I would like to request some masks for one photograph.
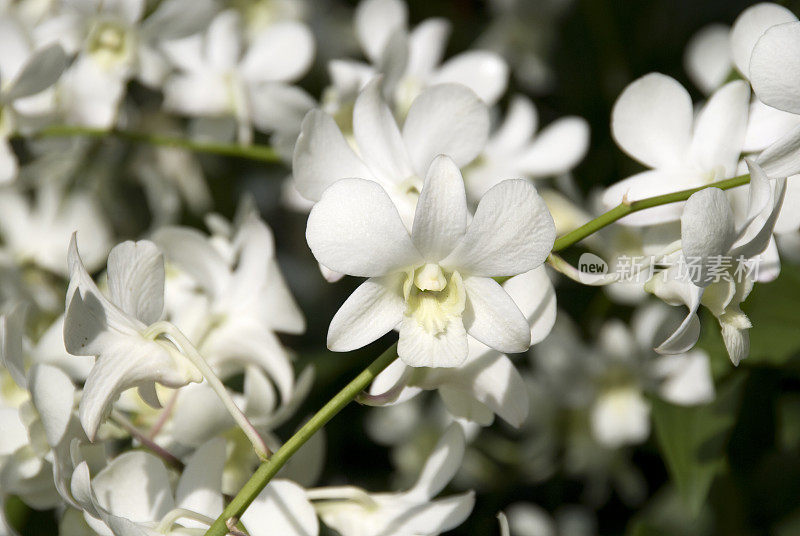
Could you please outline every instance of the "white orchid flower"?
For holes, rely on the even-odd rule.
[[[365,83],[379,73],[385,76],[384,93],[398,117],[404,117],[417,96],[428,87],[444,83],[457,83],[470,88],[488,105],[496,103],[506,90],[508,79],[508,66],[499,54],[485,50],[475,50],[464,52],[442,62],[450,27],[449,21],[438,18],[426,19],[410,32],[407,27],[408,9],[403,0],[364,0],[359,3],[355,16],[356,35],[369,64],[352,60],[332,60],[328,66],[333,85],[326,91],[325,108],[335,115],[347,109]]]
[[[759,3],[744,10],[737,18],[732,28],[721,25],[712,25],[700,31],[687,48],[686,61],[687,71],[701,89],[708,93],[721,86],[735,68],[746,80],[750,80],[750,64],[755,46],[767,30],[774,26],[797,22],[795,15],[785,7],[772,3]],[[759,97],[760,80],[751,81],[755,90],[750,106],[742,152],[757,156],[756,161],[770,177],[783,177],[796,174],[800,169],[796,148],[800,134],[800,115],[766,104]],[[800,214],[796,211],[783,211],[776,222],[775,233],[780,234],[793,232],[800,228]],[[800,202],[800,184],[790,178],[786,192],[786,203],[790,205]],[[775,254],[774,264],[778,266],[777,251],[773,243],[768,254]],[[762,270],[758,280],[764,280],[767,270]],[[781,45],[783,50],[792,47],[786,42]],[[775,64],[768,59],[768,68],[773,69]],[[733,191],[730,195],[742,197],[738,191]],[[781,40],[785,38],[774,36],[766,39]],[[757,78],[763,74],[756,69]],[[746,194],[741,201],[746,204]]]
[[[162,407],[155,386],[156,382],[166,387],[177,388],[205,379],[251,442],[260,459],[266,458],[268,450],[259,434],[238,407],[214,371],[184,334],[172,324],[159,320],[163,312],[165,274],[163,256],[156,246],[150,241],[124,242],[111,250],[108,263],[108,282],[111,298],[107,299],[98,289],[84,267],[78,254],[75,235],[73,235],[68,256],[71,268],[71,275],[64,324],[64,340],[67,351],[75,355],[91,355],[97,358],[85,384],[80,406],[81,422],[89,438],[94,440],[98,428],[123,390],[138,386],[138,393],[147,404],[155,408]]]
[[[750,321],[738,306],[752,290],[753,280],[746,272],[736,274],[736,264],[741,259],[749,261],[764,251],[769,244],[776,220],[784,201],[787,179],[769,179],[758,165],[748,160],[751,177],[747,218],[742,228],[736,227],[731,206],[724,192],[716,188],[707,188],[692,195],[687,202],[681,221],[682,262],[673,263],[664,273],[654,275],[645,288],[671,305],[685,304],[690,312],[674,333],[655,350],[661,353],[669,354],[685,352],[696,344],[700,331],[700,323],[697,313],[700,304],[705,305],[719,321],[724,341],[732,362],[736,365],[749,353],[749,339],[747,330],[751,327]],[[725,277],[715,277],[712,273],[713,260],[722,257],[730,259],[730,267]],[[689,266],[689,262],[697,263],[699,270],[681,270],[681,266]]]
[[[563,175],[573,169],[585,155],[589,144],[589,127],[584,119],[577,117],[566,117],[557,120],[536,134],[538,119],[536,108],[528,98],[518,95],[512,99],[504,120],[489,138],[483,151],[476,161],[464,170],[464,174],[468,192],[471,198],[477,200],[490,188],[503,179],[520,177],[537,178]]]
[[[114,459],[91,477],[91,460],[82,461],[78,459],[70,480],[69,499],[84,511],[84,518],[93,531],[102,536],[147,536],[203,533],[223,511],[223,495],[221,489],[226,458],[226,444],[223,438],[215,438],[205,443],[190,456],[176,485],[172,485],[173,479],[161,460],[146,452],[140,451],[127,452]],[[318,521],[312,506],[305,496],[305,490],[291,481],[275,479],[256,498],[240,520],[251,536],[267,536],[277,531],[281,534],[295,536],[315,536],[318,532]]]
[[[746,129],[749,97],[749,88],[744,81],[734,81],[715,92],[695,117],[690,95],[676,80],[661,74],[651,73],[635,81],[626,88],[615,103],[612,115],[612,133],[619,146],[631,156],[652,169],[632,176],[613,185],[604,192],[602,202],[608,210],[626,200],[631,201],[700,186],[735,175]],[[679,219],[683,203],[672,203],[636,213],[623,218],[620,222],[631,225],[650,225]]]
[[[379,183],[396,205],[405,224],[410,230],[423,179],[434,157],[440,154],[448,154],[460,168],[468,164],[483,150],[489,131],[489,117],[487,108],[474,93],[465,87],[453,84],[443,84],[425,90],[412,104],[401,130],[381,94],[381,80],[377,78],[369,82],[356,101],[352,116],[355,150],[350,147],[344,135],[332,117],[320,110],[311,110],[303,121],[302,131],[295,147],[293,167],[296,188],[303,197],[318,202],[324,191],[337,180],[345,178],[362,178]]]
[[[797,92],[792,85],[791,72],[787,72],[793,62],[800,60],[800,23],[792,12],[780,5],[769,3],[761,3],[744,10],[736,20],[730,37],[734,60],[739,71],[750,80],[757,98],[751,109],[751,117],[745,149],[761,152],[756,161],[765,171],[769,177],[790,177],[786,189],[786,206],[793,206],[800,202],[800,185],[794,176],[800,173],[800,160],[797,149],[800,142],[800,109]],[[775,232],[779,234],[797,231],[800,226],[800,213],[796,211],[782,211],[775,226]]]
[[[64,246],[74,232],[79,232],[90,246],[85,256],[88,270],[95,270],[100,267],[111,246],[111,238],[108,224],[94,196],[87,192],[65,192],[61,187],[46,181],[35,190],[35,201],[31,202],[26,192],[14,188],[0,189],[0,230],[6,250],[21,263],[31,263],[56,274],[69,276]]]
[[[674,404],[691,405],[707,403],[714,398],[714,386],[707,354],[699,350],[680,355],[658,356],[652,349],[655,341],[660,341],[666,329],[672,326],[675,311],[661,303],[653,303],[636,310],[630,327],[619,321],[608,321],[601,327],[596,345],[588,345],[581,342],[576,328],[562,316],[557,322],[549,337],[534,347],[532,352],[537,373],[529,382],[545,387],[548,399],[569,411],[584,413],[593,442],[611,449],[643,442],[650,434],[650,405],[646,394],[651,393]],[[540,401],[532,401],[531,413],[535,413]]]
[[[191,456],[174,490],[171,484],[171,476],[161,460],[144,451],[133,451],[124,453],[114,459],[92,478],[87,461],[80,462],[73,472],[70,492],[75,502],[82,507],[87,524],[98,534],[105,536],[145,536],[160,534],[180,534],[191,528],[207,527],[223,510],[223,498],[220,490],[223,466],[225,461],[225,441],[219,438],[206,443]]]
[[[108,266],[108,283],[110,299],[101,292],[88,274],[79,255],[74,234],[68,252],[71,276],[67,295],[64,325],[64,340],[67,351],[75,355],[91,355],[97,358],[94,366],[86,381],[80,405],[80,420],[90,439],[94,439],[99,426],[122,391],[135,386],[145,400],[157,407],[160,405],[156,396],[154,382],[175,388],[203,380],[199,371],[168,342],[155,339],[160,333],[150,334],[147,327],[161,319],[163,305],[164,267],[162,254],[152,242],[144,241],[134,242],[128,241],[114,247],[109,255]]]
[[[38,43],[60,42],[75,58],[58,87],[58,106],[68,122],[98,128],[109,128],[115,123],[128,81],[134,77],[150,87],[159,87],[168,72],[168,64],[157,49],[161,41],[185,37],[203,29],[216,9],[212,0],[168,0],[160,3],[157,8],[144,19],[146,2],[142,0],[107,2],[99,0],[77,0],[66,3],[50,17],[38,24],[34,30]]]
[[[41,98],[49,98],[43,93],[59,79],[67,64],[67,58],[61,46],[54,45],[37,48],[22,23],[10,14],[0,14],[0,184],[10,182],[16,178],[18,167],[17,159],[8,141],[9,137],[16,132],[19,127],[18,123],[27,115],[38,115],[42,113]]]
[[[314,503],[314,507],[324,523],[344,536],[377,536],[387,534],[398,536],[413,536],[434,535],[453,529],[464,521],[470,513],[474,504],[474,493],[471,491],[441,499],[434,499],[455,475],[461,465],[465,448],[465,437],[460,425],[453,423],[444,433],[428,458],[415,485],[407,491],[396,493],[371,493],[357,487],[319,488],[308,490],[307,495]]]
[[[719,24],[712,24],[700,30],[687,45],[684,61],[687,72],[697,86],[707,95],[722,86],[736,70],[746,80],[750,81],[750,62],[754,47],[766,30],[775,25],[796,21],[796,17],[785,7],[772,3],[758,3],[742,11],[732,27]],[[761,152],[800,125],[800,116],[768,105],[758,99],[757,92],[751,102],[746,133],[742,149],[746,153]],[[768,173],[772,177],[769,161],[759,161]],[[776,172],[774,176],[787,175],[782,172]],[[786,143],[792,138],[788,138],[780,144]]]
[[[431,165],[422,188],[411,232],[407,230],[388,194],[376,182],[360,179],[343,179],[327,189],[309,216],[306,238],[318,262],[334,271],[369,278],[349,297],[331,321],[327,346],[336,352],[358,349],[395,328],[400,332],[398,355],[409,366],[459,367],[468,356],[467,333],[492,348],[504,352],[522,352],[530,346],[531,334],[525,316],[493,277],[517,275],[539,267],[548,256],[555,237],[554,224],[545,205],[530,182],[521,179],[505,181],[484,195],[470,224],[463,181],[455,163],[447,156],[438,156]]]
[[[153,239],[163,251],[169,264],[189,277],[187,292],[181,292],[182,282],[171,276],[167,280],[167,308],[172,321],[196,344],[203,357],[224,375],[240,370],[242,362],[257,365],[267,371],[278,388],[282,401],[292,397],[294,373],[289,352],[282,345],[275,332],[298,334],[305,330],[305,320],[285,282],[276,259],[272,232],[254,211],[246,210],[236,227],[221,230],[209,237],[194,229],[179,227],[165,227],[155,232]],[[215,219],[216,227],[223,226],[221,220]],[[197,288],[203,290],[199,298]]]
[[[524,381],[512,362],[506,355],[490,348],[472,337],[468,337],[468,356],[464,364],[456,368],[412,368],[399,359],[377,376],[370,388],[370,396],[360,402],[372,405],[398,404],[410,399],[424,390],[437,390],[449,412],[455,417],[478,422],[482,425],[490,425],[495,414],[516,427],[520,427],[527,417],[530,406]],[[514,277],[503,283],[503,287],[525,316],[531,328],[531,343],[535,344],[545,338],[554,324],[556,315],[556,302],[555,293],[543,265],[535,270]]]
[[[239,14],[230,10],[216,16],[205,33],[164,44],[164,50],[178,71],[168,78],[164,85],[165,107],[169,110],[195,117],[231,119],[236,123],[239,142],[249,144],[252,140],[252,127],[267,131],[290,132],[296,136],[303,115],[315,105],[313,99],[300,89],[288,84],[299,79],[309,68],[314,56],[314,39],[309,29],[301,22],[287,21],[274,23],[258,34],[247,49],[243,50]]]

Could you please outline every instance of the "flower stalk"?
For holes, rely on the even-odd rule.
[[[96,138],[114,137],[130,142],[184,149],[195,152],[248,159],[266,162],[280,162],[280,157],[272,147],[261,145],[244,145],[232,143],[218,143],[197,141],[178,136],[173,136],[117,129],[103,129],[64,125],[55,125],[43,129],[36,134],[41,138],[56,137],[71,137],[69,136]]]
[[[222,514],[206,532],[206,536],[224,536],[228,531],[227,521],[231,519],[238,519],[269,482],[302,445],[306,442],[333,417],[337,414],[374,380],[376,376],[393,362],[397,357],[397,342],[385,351],[329,401],[277,451],[267,461],[263,463],[224,510]]]
[[[712,187],[725,190],[745,185],[750,182],[750,174],[745,174],[739,176],[707,184],[703,186],[634,201],[623,200],[619,205],[572,231],[556,239],[552,251],[557,252],[577,243],[605,227],[630,214],[650,208],[677,202],[686,201],[693,194],[701,190]]]

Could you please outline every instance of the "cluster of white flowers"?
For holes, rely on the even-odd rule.
[[[245,3],[210,0],[21,0],[0,3],[0,536],[17,534],[5,518],[5,501],[13,495],[35,510],[54,510],[61,534],[110,535],[204,534],[258,467],[288,442],[285,428],[314,385],[314,367],[301,368],[284,335],[304,334],[307,324],[278,264],[275,240],[252,197],[244,195],[232,220],[211,211],[212,195],[204,174],[219,174],[218,162],[195,156],[195,150],[281,162],[285,207],[308,214],[305,239],[316,261],[311,275],[334,283],[347,276],[364,278],[330,320],[326,345],[333,352],[355,351],[397,331],[396,360],[372,375],[357,399],[370,408],[366,427],[373,440],[392,447],[400,475],[416,480],[405,491],[373,492],[351,485],[320,485],[324,444],[312,441],[226,527],[231,534],[317,536],[321,523],[344,536],[434,535],[457,527],[471,514],[481,480],[470,461],[496,415],[517,430],[514,447],[486,447],[489,457],[513,457],[520,482],[541,482],[560,466],[604,496],[610,481],[635,498],[640,480],[624,449],[648,440],[652,397],[685,406],[709,403],[716,395],[709,355],[698,347],[701,304],[717,321],[732,364],[748,357],[750,320],[740,307],[757,284],[777,278],[782,258],[800,258],[800,154],[800,20],[777,4],[760,4],[743,11],[731,29],[717,25],[702,31],[687,47],[686,68],[706,99],[696,104],[681,83],[661,73],[646,74],[624,89],[611,113],[611,131],[620,149],[647,168],[582,200],[570,176],[589,150],[589,125],[577,116],[557,118],[542,128],[530,97],[507,93],[510,77],[537,91],[554,83],[541,56],[503,42],[504,30],[518,25],[522,2],[498,3],[496,20],[476,48],[445,59],[450,22],[435,17],[411,27],[404,0],[362,0],[352,14],[355,56],[327,61],[327,87],[315,97],[297,84],[327,47],[317,34],[321,7],[297,0]],[[645,255],[671,262],[633,281],[581,272],[556,255],[557,239],[618,205],[636,210],[581,243],[615,268],[623,256]],[[631,322],[604,320],[589,343],[557,303],[557,289],[566,279],[604,285],[608,299],[632,310]],[[592,517],[576,506],[554,519],[530,503],[510,506],[511,535],[595,532]],[[721,279],[710,272],[721,256],[761,268]],[[697,192],[639,210],[637,203],[689,189]],[[750,179],[723,189],[707,185],[748,174]],[[543,13],[556,18],[566,3],[553,2]],[[685,317],[664,304],[689,308]],[[208,231],[183,224],[202,220]]]

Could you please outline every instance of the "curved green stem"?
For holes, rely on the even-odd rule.
[[[228,143],[201,142],[177,136],[164,135],[118,129],[102,129],[64,125],[56,125],[45,128],[36,134],[40,137],[68,137],[72,136],[98,138],[114,137],[135,143],[139,143],[186,149],[190,151],[249,159],[267,162],[281,162],[280,157],[272,147],[260,145],[243,145]]]
[[[709,187],[714,187],[724,190],[744,185],[750,183],[750,174],[740,176],[715,182],[699,187],[629,202],[624,201],[609,211],[590,221],[578,228],[556,239],[552,251],[556,252],[564,249],[584,239],[605,227],[632,213],[662,205],[683,201],[687,200],[692,194]]]
[[[206,536],[224,536],[228,531],[228,524],[235,524],[250,504],[298,449],[304,444],[335,415],[339,412],[373,381],[375,377],[397,358],[397,342],[385,351],[329,401],[277,451],[264,463],[258,469],[228,505],[222,514],[206,532]]]

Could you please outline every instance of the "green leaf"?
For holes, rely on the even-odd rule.
[[[672,479],[680,495],[694,517],[699,515],[714,477],[726,469],[724,450],[731,430],[734,426],[746,374],[740,371],[731,376],[718,390],[716,399],[709,404],[691,407],[678,406],[658,399],[652,399],[652,412],[657,441]]]
[[[754,325],[750,331],[751,349],[747,364],[760,364],[781,365],[785,364],[800,351],[800,330],[797,323],[799,315],[797,308],[800,303],[800,267],[784,262],[780,277],[771,283],[757,284],[742,306]]]

